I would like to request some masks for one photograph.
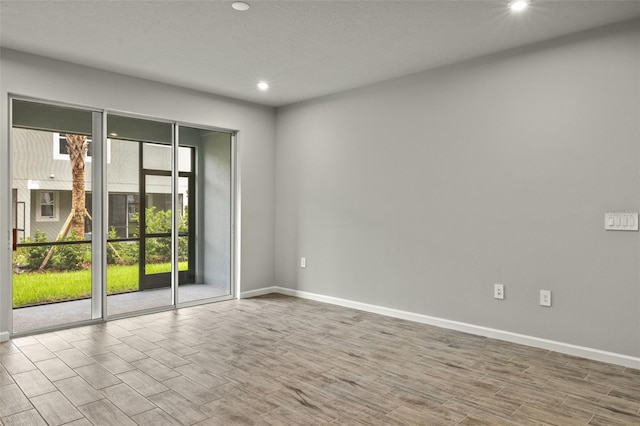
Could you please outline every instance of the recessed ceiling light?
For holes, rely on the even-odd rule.
[[[527,8],[529,4],[529,0],[514,0],[509,3],[509,5],[510,9],[515,12],[518,12],[523,10]]]
[[[262,81],[257,84],[258,89],[262,90],[260,91],[265,91],[269,89],[269,85],[267,82],[263,81]]]
[[[249,9],[250,7],[250,5],[248,3],[240,1],[236,1],[232,3],[232,8],[238,11],[245,11]]]

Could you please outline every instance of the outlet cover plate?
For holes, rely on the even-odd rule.
[[[540,290],[540,304],[541,306],[550,307],[551,305],[551,291],[549,290]]]
[[[494,298],[497,299],[503,300],[504,298],[504,285],[500,284],[494,284]]]

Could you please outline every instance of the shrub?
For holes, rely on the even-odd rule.
[[[116,243],[112,243],[107,245],[107,264],[114,264],[118,263],[118,258],[114,250],[117,250]],[[118,237],[117,232],[113,226],[108,233],[108,239],[117,239]],[[119,249],[118,252],[119,255]]]
[[[164,263],[170,261],[171,257],[171,237],[159,237],[157,238],[146,238],[146,263]],[[146,220],[146,234],[171,233],[171,224],[172,212],[169,210],[157,210],[155,206],[145,210]],[[179,237],[178,256],[179,261],[188,261],[188,237]],[[188,232],[188,214],[180,214],[178,226],[179,232]]]
[[[31,270],[35,270],[39,268],[46,256],[51,246],[38,246],[36,247],[23,247],[18,250],[15,259],[15,263],[19,266]],[[22,240],[23,243],[36,243],[47,242],[46,233],[40,230],[35,230],[33,239],[28,237]]]
[[[83,268],[83,263],[89,251],[89,257],[90,255],[90,244],[74,244],[72,245],[62,245],[56,246],[49,262],[52,268],[65,271],[79,270]],[[73,231],[70,235],[60,241],[79,241],[80,239]]]
[[[137,242],[133,241],[126,242],[110,242],[107,246],[107,263],[113,265],[113,264],[128,265],[137,263],[139,259],[139,246]],[[112,227],[108,234],[108,239],[118,239],[119,237],[115,228]]]
[[[66,271],[78,270],[91,262],[91,253],[90,244],[57,245],[46,267]],[[112,264],[130,265],[139,262],[139,242],[113,242],[107,245],[107,263]],[[48,253],[51,246],[40,246],[36,247],[24,247],[19,249],[14,256],[14,265],[31,270],[38,269]],[[146,238],[146,263],[165,263],[171,260],[171,237],[166,237]],[[147,233],[171,233],[171,211],[165,210],[157,210],[155,206],[146,210]],[[188,237],[179,237],[178,254],[178,262],[184,262],[188,260]],[[40,230],[36,230],[33,239],[27,238],[21,242],[47,242],[46,234]],[[188,232],[188,214],[180,214],[179,221],[179,232]],[[108,239],[118,239],[116,228],[111,228],[108,234]],[[61,241],[80,241],[79,237],[73,233]],[[139,220],[134,216],[134,221]]]

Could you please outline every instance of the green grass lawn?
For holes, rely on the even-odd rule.
[[[46,303],[91,297],[91,269],[69,272],[40,272],[13,274],[13,306],[18,307],[35,304]],[[109,265],[107,269],[107,294],[113,294],[138,290],[139,274],[139,265],[133,265],[123,266],[119,265]],[[171,271],[170,263],[147,265],[147,273],[151,274]],[[187,262],[179,262],[179,270],[187,270]]]

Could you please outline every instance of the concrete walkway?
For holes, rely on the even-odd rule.
[[[49,327],[87,320],[91,319],[91,299],[86,299],[78,300],[14,309],[13,314],[13,333],[19,333]],[[158,289],[111,295],[107,299],[107,307],[108,315],[114,315],[171,305],[171,288]],[[229,287],[200,284],[191,284],[179,286],[179,303],[218,297],[230,294]]]

